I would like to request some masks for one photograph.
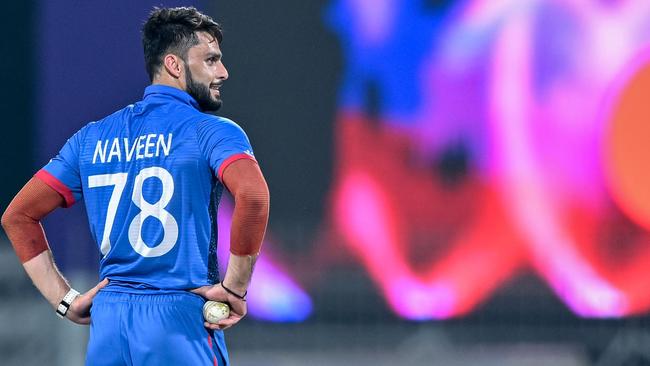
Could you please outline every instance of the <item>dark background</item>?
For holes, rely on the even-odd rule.
[[[308,1],[290,0],[276,4],[257,2],[216,2],[210,7],[224,28],[224,61],[231,77],[224,88],[224,106],[219,113],[232,118],[245,127],[267,178],[272,195],[273,207],[271,226],[289,228],[297,223],[313,228],[320,222],[331,175],[332,155],[332,129],[336,108],[336,94],[342,62],[337,40],[324,29],[321,14],[327,1]]]
[[[35,62],[34,57],[38,50],[33,40],[36,36],[34,7],[35,1],[21,1],[4,4],[4,16],[0,26],[0,30],[5,36],[0,44],[3,56],[0,62],[2,71],[0,80],[3,86],[0,90],[0,112],[3,117],[3,133],[0,138],[0,156],[2,156],[2,169],[0,169],[0,207],[5,208],[13,196],[29,177],[33,174],[34,164],[34,156],[32,138],[35,128],[35,95],[37,87],[37,74],[34,69]]]
[[[317,263],[314,257],[321,253],[316,247],[325,217],[333,163],[333,123],[337,109],[337,94],[343,62],[337,38],[323,26],[323,11],[328,1],[285,0],[281,2],[254,1],[246,2],[225,1],[192,3],[214,15],[224,28],[223,54],[230,76],[222,90],[224,105],[219,113],[236,121],[247,131],[270,187],[272,200],[271,237],[283,238],[279,255],[295,255],[306,263],[290,263],[302,271],[302,282],[311,285],[315,305],[314,316],[307,323],[321,326],[358,324],[358,341],[380,349],[384,344],[368,342],[373,333],[393,330],[374,328],[379,325],[399,326],[402,333],[417,332],[422,324],[402,321],[390,312],[363,270],[346,259],[348,253],[339,253],[340,263]],[[150,8],[161,1],[127,2],[52,2],[18,1],[3,3],[1,75],[2,81],[0,112],[3,117],[3,133],[0,139],[0,210],[4,210],[16,192],[65,142],[81,126],[139,99],[147,83],[138,31]],[[534,274],[525,273],[515,279],[467,318],[445,322],[444,326],[455,341],[484,343],[517,342],[561,342],[582,345],[592,354],[600,355],[620,332],[643,330],[648,322],[644,316],[620,320],[582,320],[571,314]],[[46,221],[51,246],[63,271],[86,271],[94,275],[98,259],[96,247],[89,236],[82,204],[68,210],[59,210]],[[254,329],[242,328],[261,339],[277,328],[251,321]],[[427,6],[444,8],[449,1],[431,1]],[[242,331],[233,334],[234,343],[245,338]],[[164,1],[164,5],[189,4],[181,1]],[[335,243],[328,250],[341,250]],[[8,242],[0,240],[0,245],[9,247]]]

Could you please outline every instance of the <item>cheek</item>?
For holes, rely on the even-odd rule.
[[[202,83],[209,83],[211,79],[209,68],[205,67],[201,69],[201,70],[197,75],[197,81],[199,81]]]
[[[202,84],[207,82],[211,79],[210,74],[210,69],[207,65],[203,64],[197,64],[195,65],[191,65],[190,68],[192,78],[195,82],[202,83]]]

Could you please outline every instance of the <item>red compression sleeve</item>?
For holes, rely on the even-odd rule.
[[[9,205],[2,217],[2,225],[13,246],[16,253],[22,263],[26,262],[49,248],[40,220],[55,209],[65,204],[64,198],[59,193],[37,178],[32,178],[21,190]]]
[[[269,212],[269,194],[267,185],[257,163],[253,160],[245,159],[239,159],[228,166],[223,173],[223,181],[235,199],[235,206],[231,229],[231,243],[230,252],[237,255],[255,255],[259,253],[261,248],[267,224]]]

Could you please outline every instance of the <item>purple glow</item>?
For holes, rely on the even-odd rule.
[[[394,17],[396,11],[395,0],[350,0],[349,5],[354,13],[359,22],[359,29],[364,30],[360,35],[363,42],[372,45],[380,44],[388,38],[393,31]]]
[[[576,245],[565,231],[558,219],[557,208],[548,198],[553,196],[540,172],[539,162],[531,149],[535,145],[531,140],[535,136],[529,131],[531,124],[526,122],[534,118],[531,113],[532,89],[531,63],[530,20],[526,17],[521,17],[516,21],[511,21],[503,31],[496,48],[496,55],[493,65],[493,75],[501,82],[492,84],[491,96],[492,116],[495,145],[501,147],[497,158],[501,163],[503,186],[511,198],[508,202],[512,212],[512,219],[529,235],[528,243],[539,270],[548,280],[557,293],[578,315],[603,317],[620,316],[625,313],[625,296],[595,272],[593,268],[574,250]]]
[[[410,278],[396,278],[391,284],[388,296],[391,305],[399,315],[412,320],[443,319],[452,317],[455,313],[457,305],[456,297],[456,291],[452,285],[441,282],[437,282],[425,284]]]
[[[313,306],[310,298],[288,275],[277,267],[268,257],[268,253],[272,244],[265,240],[263,247],[264,251],[260,256],[257,262],[247,301],[249,313],[252,317],[263,320],[282,322],[296,322],[305,320],[311,313]],[[230,253],[230,231],[233,209],[233,205],[227,197],[223,197],[218,212],[218,252],[219,266],[222,277],[225,271]]]
[[[370,2],[338,0],[337,19],[332,25],[341,37],[348,63],[342,85],[341,124],[361,124],[371,121],[379,126],[355,131],[340,136],[364,139],[363,149],[376,148],[394,153],[401,181],[420,180],[411,194],[428,196],[430,206],[457,193],[429,193],[426,183],[436,184],[436,172],[422,173],[422,166],[434,166],[447,152],[457,152],[469,162],[466,177],[458,186],[478,182],[477,195],[503,211],[500,217],[488,220],[457,224],[454,233],[471,233],[471,246],[462,240],[450,239],[445,250],[459,255],[434,259],[429,267],[414,271],[403,258],[411,245],[422,245],[423,237],[411,238],[410,212],[420,212],[417,202],[406,202],[398,184],[365,166],[363,161],[371,159],[360,149],[349,148],[347,141],[339,141],[341,158],[334,221],[396,313],[412,320],[460,315],[463,307],[476,305],[467,299],[466,290],[481,291],[481,285],[454,272],[459,257],[479,268],[494,259],[480,250],[494,241],[494,229],[510,238],[489,248],[511,256],[504,263],[512,268],[532,266],[567,306],[578,315],[590,317],[617,317],[649,310],[650,302],[632,282],[639,274],[612,255],[602,256],[603,248],[614,251],[618,240],[601,238],[616,235],[618,224],[612,219],[630,219],[611,197],[603,164],[603,136],[611,107],[608,100],[622,88],[616,82],[634,60],[650,51],[650,1],[628,0],[606,3],[590,0],[468,0],[454,3],[452,11],[419,8],[424,3],[416,0],[393,3],[393,36],[389,38],[375,37],[372,44],[358,41],[386,17],[377,16],[373,25],[367,20],[374,16],[357,12],[360,7],[370,10]],[[376,86],[380,104],[378,116],[364,104],[368,85]],[[496,283],[511,272],[485,271]],[[645,259],[619,254],[640,269]],[[631,245],[643,244],[647,234],[634,227],[641,239],[629,240]],[[417,24],[417,35],[401,25]],[[471,215],[481,215],[474,206],[468,206]],[[428,226],[439,225],[432,213]],[[390,79],[393,70],[400,70],[398,79]],[[402,144],[396,149],[390,138]],[[391,159],[383,154],[381,163]]]
[[[358,174],[349,178],[344,186],[340,202],[346,202],[345,206],[339,207],[338,215],[352,242],[358,244],[359,256],[364,259],[368,268],[372,274],[384,279],[380,285],[394,311],[405,318],[415,320],[448,318],[454,314],[456,302],[456,290],[452,284],[444,284],[444,280],[436,279],[429,281],[422,281],[403,263],[403,253],[396,251],[398,237],[391,230],[394,225],[389,203],[383,199],[384,195],[368,177]],[[385,272],[391,273],[391,277],[381,276]],[[393,258],[388,262],[384,258]]]

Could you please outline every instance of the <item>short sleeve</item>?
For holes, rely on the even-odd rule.
[[[197,131],[200,147],[212,170],[221,182],[223,174],[228,165],[239,159],[249,159],[256,162],[250,142],[243,129],[234,122],[224,118],[216,118],[198,123]]]
[[[34,175],[55,190],[65,198],[65,207],[71,206],[82,198],[82,188],[79,164],[79,158],[81,143],[81,135],[82,130],[80,130],[68,140],[58,154],[53,159]]]

